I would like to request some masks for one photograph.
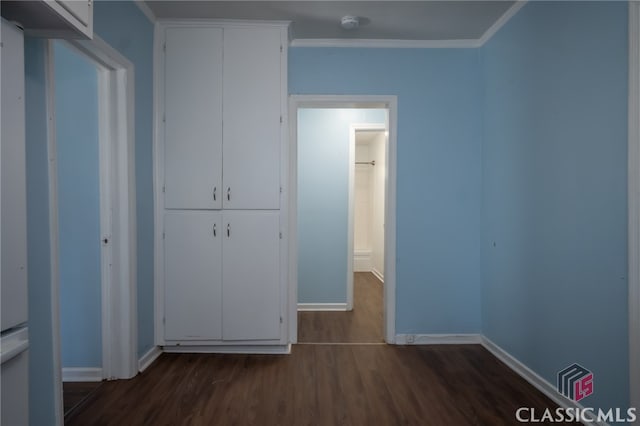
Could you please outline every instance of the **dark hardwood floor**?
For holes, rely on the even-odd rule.
[[[380,343],[384,342],[383,331],[383,284],[371,273],[354,273],[354,310],[347,312],[298,312],[298,342],[303,343]]]
[[[85,403],[95,390],[100,386],[102,382],[63,382],[63,410],[65,418],[67,419],[74,415],[75,412],[81,408],[83,403]]]
[[[490,426],[516,424],[515,413],[519,407],[531,407],[540,413],[546,408],[555,409],[556,405],[479,345],[394,346],[381,344],[366,345],[362,342],[382,342],[382,284],[367,274],[356,274],[354,293],[355,310],[350,313],[300,313],[299,340],[318,343],[294,345],[290,355],[176,354],[164,354],[145,372],[130,380],[104,382],[66,423],[71,426],[202,425],[283,425],[287,426],[318,425],[486,425]]]
[[[289,355],[164,354],[145,372],[130,380],[106,382],[95,392],[95,396],[66,424],[73,425],[391,425],[488,425],[517,424],[513,413],[521,406],[533,407],[538,412],[556,405],[478,345],[406,346],[374,345],[328,345],[296,345]]]

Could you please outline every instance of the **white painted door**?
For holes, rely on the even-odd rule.
[[[165,211],[165,340],[218,340],[222,338],[222,270],[221,265],[223,232],[220,212],[202,211]]]
[[[221,209],[222,187],[222,119],[223,33],[221,28],[168,28],[165,33],[165,107],[165,209]]]
[[[280,29],[274,28],[231,27],[224,30],[224,186],[225,191],[223,204],[225,209],[279,209],[280,170],[281,94],[281,48]]]
[[[224,296],[223,313],[223,340],[280,340],[280,322],[279,225],[279,211],[225,211],[223,215],[224,221],[223,264],[223,292]]]
[[[1,307],[1,330],[11,328],[27,321],[27,272],[26,185],[25,124],[24,79],[24,57],[23,32],[14,25],[3,19],[1,25],[2,46],[1,51],[1,83],[2,101],[0,150],[1,166],[1,287],[0,293]]]

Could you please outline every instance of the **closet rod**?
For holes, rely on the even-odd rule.
[[[375,166],[375,160],[368,162],[355,162],[355,164],[357,164],[370,165]]]

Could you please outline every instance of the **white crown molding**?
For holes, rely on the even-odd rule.
[[[314,47],[318,48],[329,47],[352,48],[466,48],[477,48],[482,46],[526,4],[528,0],[521,0],[514,3],[480,38],[476,39],[432,40],[371,39],[292,39],[289,47]],[[272,24],[280,26],[288,26],[291,21],[251,21],[222,19],[218,20],[206,19],[159,20],[144,0],[134,0],[134,3],[152,23],[160,21],[165,24],[179,24],[203,22],[217,24],[238,24],[249,23]]]
[[[461,40],[401,40],[379,39],[295,39],[290,42],[290,47],[303,47],[324,48],[328,47],[351,48],[475,48],[480,47],[479,41],[475,39]]]
[[[517,1],[488,29],[477,41],[480,46],[484,45],[490,39],[527,3],[527,0]]]
[[[155,23],[157,20],[157,18],[155,14],[150,8],[144,0],[134,0],[134,4],[138,7],[151,23]]]
[[[285,20],[254,20],[238,19],[196,18],[170,19],[161,18],[155,21],[162,27],[187,27],[197,25],[208,27],[225,26],[254,26],[258,25],[262,26],[282,28],[289,28],[291,21]]]
[[[431,40],[401,40],[379,39],[293,39],[290,43],[290,47],[304,47],[325,48],[329,47],[350,48],[461,48],[477,48],[481,47],[495,34],[526,4],[528,0],[521,0],[515,2],[489,29],[478,39]]]

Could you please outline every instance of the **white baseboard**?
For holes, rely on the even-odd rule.
[[[353,258],[353,272],[370,272],[372,269],[372,258],[371,260],[372,252],[369,250],[355,250]]]
[[[143,372],[162,354],[162,350],[157,346],[154,346],[146,352],[138,361],[138,368],[139,372]]]
[[[297,308],[298,306],[298,311],[347,311],[348,309],[347,303],[298,303]]]
[[[483,335],[481,341],[482,346],[490,352],[497,358],[505,364],[512,370],[537,389],[563,408],[584,409],[584,406],[576,402],[566,398],[557,391],[556,387],[540,376],[499,346]],[[609,426],[607,422],[594,422],[583,423],[587,425]]]
[[[378,269],[372,268],[371,271],[371,273],[383,283],[384,283],[384,275],[377,270]]]
[[[419,345],[442,344],[481,344],[482,340],[482,336],[479,334],[397,334],[395,337],[395,344],[402,345]]]
[[[291,350],[291,344],[285,345],[255,345],[251,346],[247,345],[207,346],[164,346],[161,351],[168,353],[210,353],[233,354],[290,354]]]
[[[64,367],[62,370],[62,382],[99,382],[103,380],[102,368],[91,368]]]
[[[395,336],[395,344],[402,345],[457,344],[480,344],[513,371],[561,407],[567,408],[584,410],[585,407],[578,403],[566,398],[558,392],[555,386],[550,383],[496,344],[486,337],[480,334],[399,334]],[[586,425],[609,426],[607,422],[597,422],[594,417],[594,421],[583,423]]]

